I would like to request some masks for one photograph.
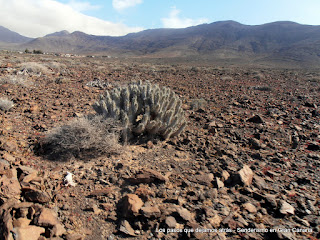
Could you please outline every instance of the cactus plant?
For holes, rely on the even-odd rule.
[[[135,135],[147,134],[148,135],[158,135],[166,139],[179,135],[184,128],[186,124],[184,111],[181,107],[182,103],[178,96],[170,89],[166,87],[160,87],[155,84],[138,82],[140,83],[132,83],[126,86],[118,87],[111,90],[107,90],[104,95],[100,95],[100,100],[95,103],[93,107],[98,114],[102,115],[106,118],[113,118],[119,120],[124,125],[123,136],[125,142]]]

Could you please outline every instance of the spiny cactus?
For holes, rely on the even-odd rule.
[[[124,126],[123,137],[125,142],[134,135],[146,134],[153,135],[159,135],[166,139],[179,135],[184,128],[186,124],[184,112],[181,107],[182,103],[178,96],[173,91],[166,87],[160,87],[155,84],[145,83],[147,84],[140,83],[133,83],[126,86],[115,88],[111,90],[107,90],[104,95],[100,95],[100,100],[95,103],[93,107],[98,114],[102,115],[106,118],[113,118],[121,121]]]

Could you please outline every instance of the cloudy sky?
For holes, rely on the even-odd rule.
[[[266,1],[248,0],[152,0],[0,0],[0,25],[28,37],[40,37],[57,31],[66,30],[70,32],[77,31],[82,31],[88,34],[117,36],[152,28],[180,28],[218,21],[229,20],[234,20],[244,24],[255,25],[276,21],[293,21],[303,24],[320,25],[320,0],[270,0]]]

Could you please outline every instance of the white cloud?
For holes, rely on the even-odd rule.
[[[120,11],[127,8],[132,7],[136,5],[140,4],[144,1],[142,0],[113,0],[112,3],[113,7],[117,10]]]
[[[66,4],[75,10],[81,12],[91,10],[96,10],[102,8],[101,6],[97,5],[91,5],[91,3],[87,2],[82,2],[75,0],[71,0]]]
[[[0,12],[1,20],[0,25],[1,25],[25,36],[32,37],[38,37],[58,31],[65,30],[70,32],[77,31],[82,31],[88,34],[116,36],[124,35],[131,32],[141,31],[143,28],[132,28],[120,23],[115,23],[84,15],[67,4],[63,4],[53,0],[0,0]]]
[[[208,22],[208,19],[204,18],[199,19],[183,18],[179,16],[179,15],[181,11],[177,9],[175,8],[177,7],[172,7],[172,9],[169,15],[169,17],[160,19],[162,20],[163,27],[168,28],[183,28],[191,26],[193,26]]]

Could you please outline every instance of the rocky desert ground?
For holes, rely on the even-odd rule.
[[[144,239],[320,239],[320,111],[319,107],[320,91],[320,69],[288,69],[223,66],[205,64],[165,63],[96,57],[69,57],[1,52],[0,57],[0,239],[38,240],[53,239],[57,240]],[[181,135],[165,141],[158,139],[134,142],[121,146],[119,153],[81,158],[74,157],[65,162],[58,159],[49,159],[39,151],[39,143],[51,129],[65,124],[71,120],[94,112],[91,106],[105,90],[142,80],[171,88],[182,100],[188,122],[186,129]]]

